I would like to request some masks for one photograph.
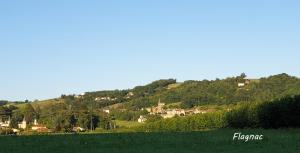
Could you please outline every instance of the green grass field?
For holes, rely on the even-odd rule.
[[[181,133],[121,133],[99,134],[71,135],[40,135],[32,136],[0,136],[0,152],[3,153],[198,153],[202,152],[209,153],[271,153],[293,153],[300,152],[300,129],[270,130],[261,130],[257,129],[253,130],[243,130],[223,129],[222,130],[195,132]],[[248,142],[236,141],[232,141],[232,137],[235,132],[241,132],[245,134],[263,134],[265,138],[261,141],[254,141]]]

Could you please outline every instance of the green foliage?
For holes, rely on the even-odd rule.
[[[258,118],[260,126],[264,128],[299,128],[300,126],[300,95],[296,96],[290,97],[287,97],[273,101],[274,102],[265,103],[260,106],[258,110]]]
[[[300,94],[300,79],[284,74],[275,75],[267,78],[262,78],[258,80],[250,80],[250,84],[248,84],[244,87],[238,87],[238,83],[244,83],[245,81],[246,74],[242,73],[240,76],[228,78],[222,80],[218,79],[210,81],[209,80],[195,81],[186,81],[172,88],[168,88],[176,83],[176,80],[172,79],[162,80],[155,81],[145,86],[138,86],[130,90],[116,90],[110,91],[88,92],[81,98],[77,98],[73,95],[62,95],[61,98],[63,98],[67,104],[81,103],[84,107],[89,103],[94,102],[96,108],[101,108],[113,105],[119,103],[124,103],[124,108],[135,111],[156,105],[159,99],[166,104],[176,103],[181,102],[181,108],[189,108],[211,104],[233,104],[241,102],[260,102],[269,101],[291,95],[296,95]],[[104,100],[96,101],[94,100],[99,97],[109,97],[115,100]],[[128,93],[133,93],[133,96],[127,97]]]
[[[155,129],[169,131],[179,131],[198,130],[204,128],[215,128],[227,126],[240,128],[253,127],[258,127],[273,128],[290,126],[298,128],[297,115],[298,106],[296,103],[280,104],[280,106],[278,101],[271,104],[257,104],[292,95],[300,95],[300,79],[285,74],[281,74],[257,80],[252,80],[244,87],[238,87],[238,82],[245,82],[245,73],[240,76],[223,79],[196,81],[188,81],[178,84],[175,79],[159,80],[144,86],[139,86],[132,89],[107,91],[89,92],[79,96],[71,95],[62,95],[60,99],[54,99],[44,105],[39,102],[29,102],[18,105],[19,109],[14,108],[10,106],[0,106],[0,115],[11,116],[13,128],[24,118],[31,123],[35,117],[43,124],[50,128],[62,131],[68,131],[75,126],[81,126],[87,129],[92,128],[101,127],[104,129],[111,129],[114,125],[114,119],[129,121],[137,121],[140,115],[146,115],[149,113],[142,108],[156,106],[159,99],[170,107],[176,104],[176,107],[188,108],[199,107],[210,105],[234,105],[238,103],[246,103],[227,113],[227,115],[215,113],[163,120],[156,116],[147,116],[148,120],[146,124],[151,131]],[[111,117],[100,112],[102,108],[107,108],[111,110]],[[110,97],[110,99],[100,99],[103,97]],[[279,121],[272,120],[277,117]],[[285,101],[293,101],[286,98]],[[288,118],[291,114],[294,118]],[[275,115],[280,113],[280,117]],[[92,127],[90,125],[92,118]],[[294,124],[289,123],[294,122]]]
[[[24,108],[22,114],[23,112],[24,117],[27,122],[33,122],[34,118],[35,120],[36,115],[35,110],[30,103],[27,103]]]
[[[114,117],[112,117],[108,115],[102,115],[100,120],[101,120],[99,128],[100,127],[103,129],[107,130],[114,129],[116,126],[116,124],[114,120],[115,120]]]
[[[12,115],[11,120],[11,127],[14,128],[18,128],[18,123],[22,121],[24,117],[24,116],[20,110],[15,110]]]
[[[147,115],[146,118],[147,118],[146,122],[149,123],[158,121],[163,119],[162,116],[158,115]]]
[[[238,128],[254,128],[258,127],[267,128],[300,128],[300,96],[289,96],[269,102],[265,102],[256,104],[243,104],[228,113],[226,119],[229,127]]]
[[[238,87],[238,82],[245,82],[246,74],[241,74],[241,76],[224,79],[222,80],[218,79],[211,81],[206,80],[200,81],[186,81],[179,86],[175,88],[169,89],[165,88],[161,88],[160,92],[150,92],[153,94],[140,94],[142,98],[132,99],[126,106],[134,110],[138,108],[143,108],[156,105],[159,98],[163,102],[168,104],[173,103],[182,102],[181,107],[184,108],[191,108],[196,106],[200,106],[210,104],[232,104],[242,102],[260,102],[269,101],[290,95],[296,95],[300,94],[300,79],[290,76],[286,74],[282,74],[271,76],[267,78],[262,78],[258,80],[250,80],[250,84],[249,84],[244,87]],[[138,92],[150,93],[144,89]],[[135,91],[140,88],[135,88],[134,92]]]
[[[236,108],[226,114],[226,120],[229,127],[238,128],[250,128],[248,127],[254,128],[258,126],[257,109],[257,105],[253,104],[245,103],[243,103]]]
[[[0,106],[6,105],[8,102],[7,100],[0,100]]]
[[[137,119],[138,119],[140,115],[144,115],[148,114],[148,112],[144,110],[145,111],[133,111],[129,110],[123,111],[116,110],[112,110],[111,113],[116,119],[120,120],[133,121],[137,121]]]
[[[133,89],[133,93],[134,92],[136,97],[143,97],[147,96],[152,95],[157,92],[164,90],[168,85],[176,83],[176,80],[174,79],[169,79],[167,80],[160,80],[152,82],[152,83],[145,86],[138,86]]]
[[[11,116],[12,112],[12,110],[5,106],[0,106],[0,116]]]
[[[171,131],[175,132],[184,131],[196,131],[200,130],[207,129],[221,128],[226,126],[225,118],[225,114],[222,112],[214,112],[216,113],[200,114],[192,116],[182,117],[177,117],[168,119],[160,120],[154,122],[150,122],[145,125],[141,128],[141,130],[146,131]]]

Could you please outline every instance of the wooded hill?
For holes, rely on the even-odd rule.
[[[184,108],[188,108],[210,104],[231,104],[241,102],[255,102],[268,101],[291,95],[300,95],[300,79],[296,77],[290,76],[286,73],[281,74],[259,79],[247,79],[245,74],[235,77],[231,77],[224,79],[194,81],[192,80],[179,83],[174,79],[168,79],[155,81],[145,86],[138,86],[132,89],[124,90],[101,91],[93,92],[87,92],[83,95],[63,95],[59,98],[48,100],[51,104],[56,101],[63,102],[70,104],[75,102],[86,103],[94,103],[94,106],[98,108],[102,108],[117,104],[115,105],[130,110],[139,110],[139,109],[157,105],[158,99],[167,104],[171,104],[173,103],[180,104],[179,107]],[[45,101],[40,101],[42,102],[37,101],[36,104],[40,103],[40,104],[45,105]],[[239,83],[245,83],[244,86],[238,86]],[[244,82],[249,81],[248,84]]]
[[[103,91],[95,92],[89,92],[82,96],[82,101],[94,101],[97,107],[106,107],[115,104],[121,103],[123,108],[131,110],[137,110],[156,105],[159,99],[166,104],[176,103],[180,102],[180,108],[190,108],[210,104],[231,104],[241,102],[255,102],[268,101],[291,95],[300,95],[300,79],[296,77],[290,76],[287,74],[280,74],[264,78],[248,80],[244,73],[240,76],[223,79],[195,81],[186,81],[182,83],[177,83],[175,79],[159,80],[144,86],[138,86],[132,89],[128,90]],[[76,98],[73,96],[62,96],[65,100],[70,102]],[[245,85],[243,86],[238,86],[239,82]],[[98,97],[100,99],[95,101]]]
[[[58,131],[62,130],[69,131],[72,127],[79,126],[88,129],[99,127],[106,129],[110,129],[114,123],[114,119],[121,120],[128,120],[136,121],[139,115],[149,114],[142,108],[147,108],[152,106],[156,106],[159,100],[167,104],[166,107],[178,107],[183,108],[204,107],[210,105],[234,105],[238,103],[256,103],[275,100],[287,96],[300,95],[300,79],[286,74],[281,74],[259,79],[247,79],[245,74],[235,77],[231,77],[224,79],[193,81],[187,81],[179,83],[174,79],[158,80],[144,86],[138,86],[132,89],[107,91],[88,92],[81,95],[63,95],[59,98],[52,99],[43,101],[11,103],[3,100],[0,107],[0,115],[11,116],[12,124],[14,128],[20,122],[25,118],[28,123],[32,123],[33,119],[36,118],[45,125]],[[101,110],[108,108],[112,113],[106,114]],[[91,119],[93,124],[91,125]]]

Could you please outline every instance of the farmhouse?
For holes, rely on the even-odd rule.
[[[245,85],[245,83],[238,83],[238,87],[244,87]]]
[[[3,127],[7,128],[10,127],[10,117],[8,120],[2,121],[2,119],[1,119],[0,123],[1,129]]]
[[[104,112],[108,114],[110,113],[110,110],[108,109],[103,109],[103,113]]]
[[[80,127],[75,127],[71,130],[74,132],[82,132],[86,131],[84,128]]]
[[[86,93],[81,93],[83,94],[75,95],[74,97],[79,99],[83,98]]]
[[[12,112],[6,109],[1,109],[0,112],[0,128],[4,127],[5,128],[9,127],[10,125],[10,119]]]
[[[104,97],[97,97],[96,96],[95,101],[114,101],[118,99],[118,98]]]
[[[188,110],[187,109],[185,114],[188,115],[199,114],[203,114],[207,113],[207,110],[191,109]]]
[[[162,117],[165,118],[172,118],[176,116],[185,116],[186,113],[184,109],[168,109],[167,111],[166,109],[166,114],[162,114]]]
[[[39,124],[38,123],[36,119],[34,121],[34,125],[30,128],[34,131],[41,132],[49,132],[49,130],[46,126]]]
[[[134,93],[133,92],[129,92],[125,97],[125,99],[130,99],[133,95],[134,97]]]
[[[138,120],[139,123],[144,123],[147,119],[143,116],[141,115]]]
[[[244,87],[250,84],[251,80],[250,82],[250,79],[243,79],[243,81],[239,81],[238,83],[238,87]]]
[[[21,129],[26,129],[27,127],[27,123],[25,119],[24,117],[22,122],[18,124],[18,128]]]

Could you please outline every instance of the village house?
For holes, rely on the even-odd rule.
[[[243,81],[239,82],[238,83],[238,87],[244,87],[250,84],[251,80],[250,82],[250,79],[244,79]]]
[[[162,114],[166,113],[164,109],[165,103],[161,103],[160,99],[159,98],[158,106],[156,107],[151,108],[149,112],[150,112],[151,115],[160,114]],[[149,110],[148,108],[147,110]]]
[[[104,97],[97,97],[96,96],[95,101],[114,101],[118,99],[118,98]]]
[[[24,117],[22,122],[18,124],[18,128],[21,129],[26,129],[27,127],[27,123],[25,119]]]
[[[238,87],[244,87],[245,85],[245,83],[238,83]]]
[[[83,96],[87,93],[81,93],[83,94],[75,95],[74,97],[79,99],[85,97]]]
[[[143,116],[141,115],[138,120],[139,123],[144,123],[147,119]]]
[[[73,127],[72,131],[75,132],[82,132],[86,131],[84,128],[80,127]]]
[[[134,97],[134,93],[133,92],[129,92],[125,97],[125,99],[130,99],[133,95]]]
[[[184,109],[168,109],[167,111],[166,109],[166,114],[162,114],[162,117],[165,118],[172,118],[176,116],[185,116],[185,114],[186,114]]]
[[[108,109],[103,109],[103,113],[104,112],[108,114],[110,113],[110,110]]]
[[[8,114],[0,114],[0,128],[8,128],[10,125],[10,115]]]
[[[2,121],[2,118],[0,122],[0,126],[2,129],[2,127],[6,128],[10,127],[10,117],[8,120]]]
[[[192,109],[188,109],[190,110],[186,110],[186,115],[200,114],[204,114],[208,112],[206,110]]]
[[[33,126],[30,128],[34,131],[41,132],[49,132],[49,129],[45,126],[43,125],[38,123],[36,119],[35,118]]]

